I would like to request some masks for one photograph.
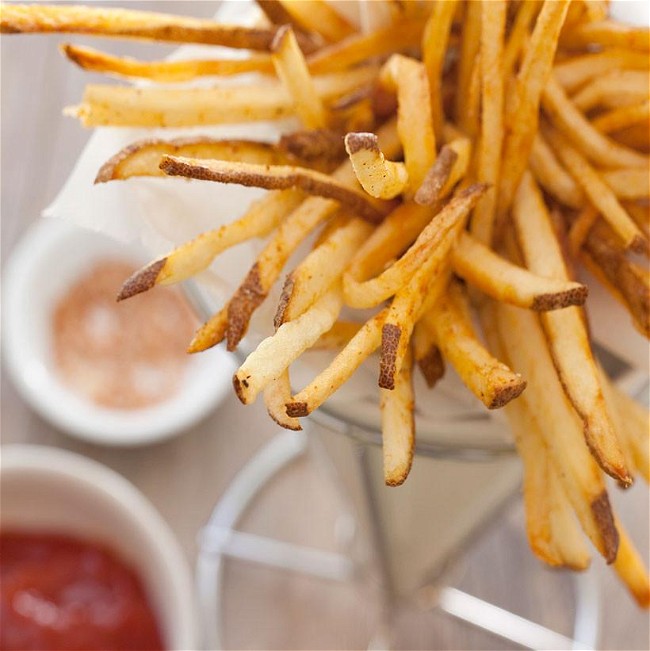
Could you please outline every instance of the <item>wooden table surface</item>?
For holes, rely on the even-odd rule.
[[[125,476],[147,495],[174,530],[191,561],[195,559],[197,534],[224,489],[244,463],[277,431],[259,406],[245,409],[231,396],[204,422],[168,442],[134,450],[113,449],[82,443],[53,428],[32,412],[17,393],[2,368],[2,442],[44,444],[72,450],[102,462]],[[21,235],[57,193],[89,135],[75,120],[61,116],[61,108],[78,100],[85,82],[99,80],[66,63],[56,50],[61,38],[39,36],[1,37],[2,93],[2,249],[3,265]],[[226,603],[227,645],[231,648],[364,648],[376,623],[378,608],[371,589],[355,586],[335,585],[240,562],[230,562],[226,574],[228,599]],[[461,588],[534,619],[567,634],[570,630],[570,581],[540,567],[526,547],[521,504],[519,499],[467,552],[452,573]],[[309,459],[298,462],[272,484],[246,518],[244,528],[318,546],[329,546],[338,505],[332,491]],[[468,627],[422,605],[410,604],[398,609],[394,648],[448,649],[497,649],[518,647]],[[650,649],[647,615],[638,610],[609,569],[597,558],[593,565],[603,594],[601,649]],[[622,517],[640,548],[648,551],[648,488],[640,483],[626,494],[614,496]],[[207,16],[214,12],[214,2],[149,2],[147,8]],[[160,46],[119,45],[120,51],[152,58],[162,56],[169,50]],[[117,45],[105,42],[95,46],[115,50]],[[88,39],[74,37],[74,42],[91,43]]]

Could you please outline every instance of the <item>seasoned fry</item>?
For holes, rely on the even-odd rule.
[[[646,27],[635,27],[608,20],[598,22],[582,23],[571,30],[563,32],[561,39],[562,45],[567,48],[580,49],[590,45],[596,45],[619,48],[626,48],[643,52],[650,50],[650,33]]]
[[[573,104],[557,81],[552,76],[545,85],[542,101],[543,109],[553,121],[553,125],[560,130],[567,137],[593,162],[606,168],[619,167],[648,167],[648,157],[644,156],[629,148],[619,144],[597,131]]]
[[[205,232],[133,274],[123,285],[117,299],[122,300],[152,288],[156,284],[168,285],[182,281],[204,271],[220,253],[233,246],[249,239],[268,235],[290,213],[303,201],[304,195],[296,190],[273,191],[262,199],[253,203],[242,217],[217,229]]]
[[[87,47],[65,44],[60,47],[65,56],[80,67],[88,71],[124,78],[135,78],[146,79],[160,83],[174,83],[186,81],[205,76],[228,76],[251,72],[256,72],[268,74],[273,72],[271,58],[267,55],[254,55],[248,58],[238,59],[216,59],[164,61],[141,61],[128,57],[119,57]]]
[[[289,134],[283,134],[278,143],[279,148],[300,159],[314,163],[340,163],[346,154],[344,143],[340,133],[326,129],[322,130],[295,131]]]
[[[359,182],[365,191],[373,197],[383,199],[391,199],[402,193],[408,185],[409,179],[404,163],[388,161],[378,146],[377,137],[372,133],[348,133],[345,137],[345,147]]]
[[[382,328],[382,342],[380,364],[379,387],[393,389],[395,380],[400,371],[414,325],[421,313],[433,304],[444,289],[449,272],[447,265],[448,257],[464,226],[469,213],[485,190],[485,186],[476,184],[459,193],[454,202],[449,204],[448,215],[455,218],[454,222],[427,258],[412,275],[408,282],[395,295]]]
[[[310,308],[294,320],[283,323],[272,336],[262,341],[243,363],[233,377],[233,384],[237,396],[243,404],[251,404],[260,392],[271,382],[278,379],[287,367],[307,349],[313,345],[323,333],[328,331],[336,320],[342,305],[342,294],[339,286],[335,286]]]
[[[446,0],[448,1],[435,3],[425,27],[422,39],[422,60],[426,69],[430,94],[431,112],[434,128],[434,133],[437,140],[441,140],[443,135],[443,127],[445,119],[442,101],[442,85],[443,69],[453,18],[458,6],[457,0]]]
[[[134,142],[109,159],[100,169],[95,179],[95,183],[102,183],[115,180],[123,180],[136,176],[166,176],[160,168],[162,155],[173,155],[191,158],[208,159],[219,159],[225,161],[239,161],[258,164],[279,165],[295,162],[291,156],[272,144],[245,140],[219,140],[201,137],[169,140],[152,139]]]
[[[457,78],[457,91],[455,97],[455,118],[462,131],[470,136],[474,136],[478,130],[479,76],[479,48],[481,29],[481,5],[477,2],[465,3],[465,13]]]
[[[647,71],[616,71],[597,77],[572,97],[573,104],[580,110],[586,113],[598,107],[615,108],[637,104],[646,100],[650,94],[650,79]]]
[[[323,294],[336,278],[340,277],[358,248],[371,232],[371,226],[359,218],[352,218],[348,223],[337,229],[309,254],[286,278],[275,317],[276,328],[286,321],[295,319]]]
[[[452,255],[452,266],[456,274],[495,300],[538,311],[545,311],[559,309],[574,305],[583,305],[588,295],[587,287],[579,283],[552,277],[544,277],[533,273],[508,261],[494,252],[467,233],[462,233]]]
[[[561,310],[541,313],[540,318],[549,342],[549,347],[564,389],[572,404],[584,423],[584,435],[589,448],[603,470],[626,486],[631,483],[615,429],[608,414],[582,313],[576,306]],[[516,233],[527,266],[535,273],[564,280],[569,278],[562,252],[557,241],[541,195],[530,174],[526,172],[515,197],[512,214]]]
[[[319,374],[309,385],[292,397],[291,401],[286,404],[287,415],[294,417],[303,417],[308,415],[322,404],[330,397],[379,346],[381,342],[381,332],[383,323],[387,313],[386,308],[368,320],[341,351],[326,369]]]
[[[505,122],[507,129],[503,145],[503,158],[508,161],[500,178],[497,212],[501,220],[509,208],[520,180],[525,170],[538,125],[539,106],[542,92],[551,72],[559,34],[567,13],[569,3],[563,0],[545,0],[535,25],[530,42],[515,82],[512,96],[506,104]]]
[[[493,239],[494,222],[497,200],[497,189],[499,184],[501,152],[504,134],[503,114],[504,92],[503,64],[502,60],[507,6],[505,0],[495,0],[489,3],[482,2],[480,55],[481,75],[481,120],[476,172],[478,181],[491,186],[478,203],[470,223],[470,230],[477,239],[489,245]]]
[[[314,32],[321,35],[328,41],[336,42],[355,33],[355,28],[339,14],[324,0],[279,0],[281,6],[293,19],[307,31]]]
[[[239,85],[208,88],[169,88],[90,85],[86,87],[81,105],[67,110],[72,115],[79,118],[84,126],[179,127],[279,119],[293,114],[293,102],[281,85],[273,82],[252,86]],[[367,67],[314,79],[318,95],[327,101],[346,94],[352,89],[371,80],[376,74],[375,68]]]
[[[380,403],[382,430],[383,462],[384,478],[385,484],[389,486],[399,486],[405,481],[411,469],[415,448],[414,397],[412,379],[412,355],[408,351],[396,383],[394,390],[380,389]]]
[[[471,192],[462,193],[450,201],[440,213],[436,215],[422,231],[414,243],[402,257],[378,276],[365,281],[355,276],[353,271],[347,272],[344,277],[344,292],[346,304],[357,308],[374,307],[393,295],[406,285],[409,279],[431,259],[436,256],[437,249],[449,236],[451,232],[457,230],[459,221],[462,221],[483,191],[482,186],[475,186]]]
[[[541,5],[537,0],[523,0],[519,5],[514,21],[507,39],[503,53],[503,75],[505,80],[509,79],[511,75],[515,73],[515,68],[518,60],[521,56],[523,51],[524,45],[529,36],[530,27]]]
[[[432,328],[424,316],[415,324],[412,337],[414,362],[418,365],[423,376],[429,388],[433,388],[438,381],[444,376],[445,370],[445,364],[440,351],[435,342],[435,334]]]
[[[445,293],[437,302],[434,309],[424,314],[422,318],[433,327],[439,348],[443,356],[455,369],[464,383],[488,409],[499,409],[522,393],[526,386],[525,380],[491,355],[480,342],[471,321],[468,302],[459,284],[453,281],[449,283]]]
[[[571,93],[590,80],[615,70],[622,69],[647,70],[649,66],[648,58],[646,54],[627,49],[608,49],[601,52],[579,55],[557,64],[554,69],[554,77],[567,93]]]
[[[404,153],[404,160],[411,188],[415,189],[420,186],[428,170],[435,161],[436,155],[436,143],[432,120],[429,96],[430,96],[426,70],[423,64],[413,59],[400,55],[393,55],[382,68],[380,78],[383,85],[391,90],[396,90],[398,104],[397,127]]]
[[[452,183],[451,179],[455,164],[458,160],[458,154],[451,145],[444,145],[437,159],[427,173],[421,185],[418,189],[414,196],[414,201],[420,205],[433,205],[439,200],[445,188]]]
[[[279,29],[272,44],[272,60],[276,73],[293,100],[295,111],[307,129],[322,129],[328,126],[329,116],[321,98],[317,94],[303,54],[300,49],[293,31],[290,26],[286,25]]]
[[[339,202],[371,223],[377,223],[390,211],[390,205],[383,205],[348,185],[340,182],[326,174],[307,168],[280,165],[272,166],[228,161],[195,159],[168,155],[163,155],[160,165],[165,174],[172,176],[180,176],[202,180],[238,184],[250,187],[259,187],[271,190],[298,188],[309,194],[332,199]]]
[[[581,187],[593,205],[601,212],[603,217],[610,225],[621,239],[627,249],[638,252],[642,252],[646,250],[648,243],[643,233],[625,211],[618,201],[615,195],[594,169],[578,151],[570,145],[562,135],[556,132],[547,131],[546,136],[553,147],[555,152],[573,177],[575,182]]]
[[[566,397],[554,367],[544,334],[537,317],[531,312],[503,304],[496,304],[496,312],[499,336],[506,363],[515,368],[527,379],[528,387],[519,399],[524,401],[531,416],[536,420],[568,498],[586,534],[609,564],[616,559],[619,539],[602,474],[584,442],[583,424]]]
[[[257,50],[269,50],[276,28],[245,27],[237,25],[226,25],[210,20],[141,11],[69,5],[35,5],[3,4],[0,15],[0,33],[41,33],[45,32],[78,33],[107,37],[143,39],[176,43],[196,43]],[[313,51],[315,45],[308,39],[301,37],[301,46],[308,52]]]
[[[361,328],[362,324],[356,322],[337,320],[329,331],[323,334],[314,345],[311,349],[316,350],[337,350],[346,346],[349,342],[358,332]]]
[[[593,127],[605,134],[620,130],[650,120],[650,101],[646,101],[639,104],[621,107],[602,114],[595,118],[592,122]]]

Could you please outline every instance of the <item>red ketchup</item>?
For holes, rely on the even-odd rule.
[[[159,627],[140,580],[131,568],[106,547],[62,535],[34,533],[1,532],[0,537],[0,650],[76,651],[111,650],[153,651],[163,649]]]

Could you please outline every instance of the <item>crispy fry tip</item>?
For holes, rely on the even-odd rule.
[[[598,525],[599,530],[601,534],[603,543],[603,548],[602,552],[605,559],[608,564],[613,563],[616,559],[619,543],[619,537],[617,528],[616,528],[608,495],[604,489],[598,497],[593,500],[591,504],[591,511]]]
[[[235,373],[232,379],[233,387],[236,395],[242,404],[246,405],[248,402],[245,397],[244,388],[247,387],[248,383],[246,379],[240,379],[237,372]]]
[[[309,415],[309,410],[307,402],[290,402],[286,404],[286,412],[288,416],[293,417],[305,417]]]
[[[351,155],[363,150],[375,152],[379,152],[380,150],[378,142],[378,137],[373,133],[357,132],[347,133],[344,140],[347,153]]]
[[[516,379],[506,385],[500,386],[493,397],[491,401],[487,406],[490,410],[502,408],[512,400],[518,397],[525,390],[527,383],[520,375]]]
[[[159,276],[160,272],[165,265],[167,258],[165,257],[151,263],[145,267],[135,272],[122,286],[117,296],[117,302],[121,301],[131,297],[137,294],[142,293],[152,288],[156,283]]]
[[[580,306],[584,305],[588,296],[588,287],[584,285],[580,285],[564,292],[544,294],[539,294],[534,297],[531,309],[537,311],[548,311],[573,306]]]

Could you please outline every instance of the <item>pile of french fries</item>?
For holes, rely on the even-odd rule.
[[[376,0],[365,7],[375,27],[365,30],[324,1],[257,0],[264,18],[253,28],[154,13],[60,5],[2,5],[0,24],[3,33],[64,32],[222,46],[248,52],[231,58],[145,62],[66,44],[63,54],[86,70],[126,79],[174,84],[206,76],[229,77],[229,83],[204,87],[141,85],[88,85],[80,105],[68,110],[86,126],[185,127],[293,118],[301,125],[274,143],[200,138],[138,142],[118,153],[100,169],[95,182],[104,183],[140,176],[181,176],[206,182],[235,183],[269,190],[236,220],[204,233],[149,264],[124,283],[119,299],[187,279],[206,269],[222,251],[253,238],[265,238],[265,246],[232,298],[198,330],[188,349],[195,353],[225,341],[233,351],[247,332],[252,315],[280,279],[287,260],[305,240],[317,232],[313,248],[285,278],[272,334],[248,356],[234,376],[235,392],[245,405],[262,394],[271,417],[283,427],[295,429],[377,351],[386,484],[400,485],[412,465],[415,440],[413,374],[418,367],[432,389],[449,364],[488,409],[505,408],[525,470],[524,491],[529,541],[534,552],[548,564],[582,570],[591,563],[585,535],[617,572],[641,606],[649,606],[648,573],[609,503],[605,474],[626,488],[638,474],[649,480],[649,414],[615,387],[594,358],[584,309],[588,288],[574,280],[577,265],[584,265],[626,309],[638,331],[649,337],[649,31],[612,22],[604,0],[519,0],[411,2]],[[332,362],[307,386],[293,393],[288,367],[306,350],[337,349]],[[353,318],[359,309],[374,310],[366,320]]]

